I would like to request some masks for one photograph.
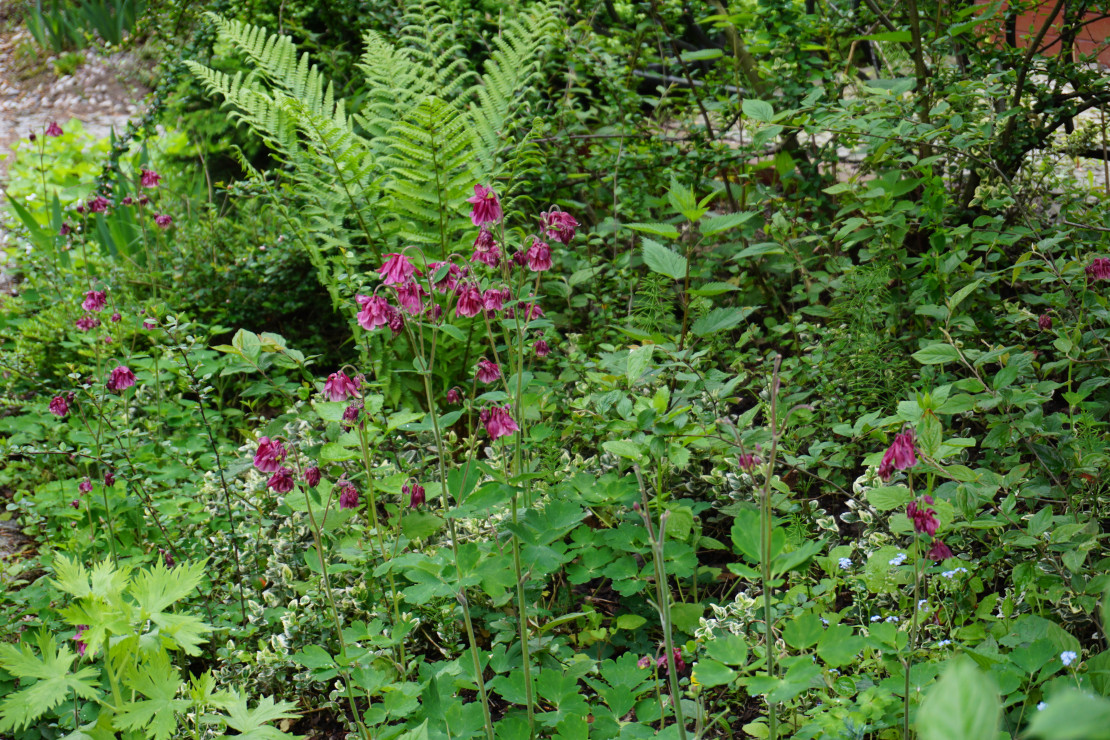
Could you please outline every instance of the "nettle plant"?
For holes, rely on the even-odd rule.
[[[61,555],[54,562],[57,595],[71,600],[70,605],[60,610],[60,617],[74,629],[72,649],[47,630],[40,630],[33,641],[0,645],[0,667],[19,680],[20,688],[0,702],[0,732],[19,732],[50,716],[60,729],[71,730],[70,738],[147,738],[166,740],[184,728],[194,736],[214,732],[282,738],[289,736],[266,723],[295,717],[293,704],[264,698],[253,709],[236,690],[218,690],[210,672],[184,679],[175,664],[175,654],[197,657],[212,628],[198,617],[173,611],[171,607],[194,592],[204,579],[205,561],[169,567],[161,562],[137,572],[105,560],[90,569]]]

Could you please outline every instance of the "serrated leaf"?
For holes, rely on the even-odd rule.
[[[962,301],[982,284],[983,279],[978,279],[965,286],[955,293],[947,303],[948,308],[950,312],[954,312],[955,310]]]
[[[737,672],[718,661],[708,658],[697,661],[693,669],[691,680],[702,686],[709,688],[727,684],[737,677]]]
[[[710,237],[744,224],[752,218],[757,215],[756,212],[743,212],[739,213],[733,213],[716,216],[701,221],[698,226],[699,230],[703,237]]]
[[[690,290],[691,295],[710,297],[729,292],[739,291],[738,287],[729,283],[719,282],[711,282]]]
[[[913,498],[912,494],[906,486],[884,486],[870,489],[866,492],[866,497],[869,504],[879,511],[889,511],[903,506],[909,503]]]
[[[681,280],[685,278],[687,267],[687,259],[657,242],[644,238],[642,242],[642,251],[645,264],[653,271],[676,280]]]
[[[737,307],[735,308],[721,308],[715,309],[705,316],[697,320],[691,327],[691,331],[695,336],[703,337],[713,333],[737,326],[756,310],[755,307]]]
[[[643,457],[643,453],[639,445],[627,440],[611,440],[603,443],[602,447],[607,451],[618,456],[633,460],[639,460]]]
[[[629,353],[626,364],[626,378],[630,384],[635,383],[644,373],[650,364],[653,356],[654,346],[649,344],[632,349]]]
[[[947,344],[937,343],[924,348],[913,354],[912,357],[921,364],[926,365],[942,364],[958,360],[959,354],[955,347]]]
[[[171,664],[167,653],[159,651],[128,677],[127,685],[148,699],[144,701],[134,701],[125,703],[114,721],[120,729],[136,731],[146,729],[146,735],[157,740],[167,740],[177,728],[177,713],[185,711],[191,704],[188,700],[175,698],[181,687],[181,681],[177,671]]]
[[[100,672],[98,668],[88,666],[70,674],[70,669],[77,655],[67,646],[58,647],[55,637],[44,629],[36,635],[40,655],[36,655],[31,645],[22,642],[19,647],[8,644],[0,644],[0,666],[14,677],[38,679],[32,686],[8,695],[0,705],[0,732],[19,730],[31,724],[75,693],[84,699],[95,700],[98,695],[96,677]]]

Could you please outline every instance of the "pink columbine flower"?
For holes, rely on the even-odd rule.
[[[80,508],[80,501],[75,499],[71,501],[71,504],[72,508],[76,509]]]
[[[67,222],[63,222],[63,223],[59,231],[59,236],[64,237],[71,233],[72,229],[71,225]]]
[[[86,315],[76,320],[75,325],[77,329],[83,332],[87,332],[101,325],[98,318],[88,314]]]
[[[157,322],[153,319],[147,318],[142,323],[142,327],[147,330],[151,330],[157,328]]]
[[[359,504],[359,492],[352,483],[344,479],[340,479],[336,485],[340,492],[339,501],[339,505],[341,509],[356,508]]]
[[[110,203],[104,196],[96,196],[87,203],[86,208],[92,213],[100,213],[108,210]]]
[[[651,666],[653,662],[651,656],[644,655],[637,662],[637,666],[641,669],[645,669]]]
[[[426,500],[425,489],[421,484],[413,482],[411,486],[407,484],[402,487],[402,494],[410,496],[410,508],[415,509],[424,504]]]
[[[762,463],[761,458],[755,454],[749,453],[743,453],[738,456],[738,465],[742,470],[749,471]]]
[[[387,260],[379,270],[384,285],[402,284],[408,281],[416,271],[415,267],[404,255],[395,253],[390,253]]]
[[[423,309],[423,297],[424,292],[418,283],[411,281],[402,284],[395,289],[398,303],[404,311],[410,315],[418,315]]]
[[[879,477],[884,481],[889,480],[895,470],[904,470],[914,466],[917,462],[915,451],[914,433],[911,429],[897,435],[885,453],[878,470]]]
[[[549,245],[533,236],[533,243],[526,253],[527,265],[530,270],[536,272],[545,271],[552,268],[551,251]]]
[[[384,297],[374,296],[357,295],[356,299],[362,308],[358,313],[357,320],[360,326],[367,330],[372,331],[379,327],[390,325],[391,314],[395,311]]]
[[[474,195],[466,200],[472,204],[471,220],[475,226],[482,226],[489,223],[497,223],[502,220],[502,212],[501,205],[495,192],[479,184],[474,185]]]
[[[171,569],[175,567],[176,563],[174,558],[171,553],[166,550],[162,548],[159,548],[159,552],[163,557],[164,562],[166,567]]]
[[[949,547],[941,540],[935,539],[930,549],[927,554],[928,558],[934,561],[939,562],[952,557],[953,554]]]
[[[63,135],[63,130],[56,121],[52,121],[46,129],[45,132],[46,135],[52,137],[59,137]]]
[[[341,370],[337,372],[330,374],[324,385],[324,394],[327,399],[332,402],[344,401],[357,395],[359,386],[358,382],[352,379]]]
[[[136,378],[133,372],[126,366],[120,365],[113,369],[107,382],[107,386],[108,390],[113,391],[123,390],[136,384]]]
[[[478,315],[483,309],[482,295],[477,286],[473,283],[469,283],[461,288],[456,307],[456,314],[460,317],[472,317]]]
[[[498,289],[491,288],[486,290],[482,295],[482,299],[483,305],[486,311],[494,312],[498,312],[502,310],[504,301],[504,293]]]
[[[907,506],[906,514],[913,524],[915,531],[933,536],[936,532],[939,526],[939,521],[933,509],[918,505],[917,501],[911,501]],[[928,495],[923,498],[927,504],[932,504],[932,499]]]
[[[92,484],[89,478],[86,477],[79,483],[78,488],[81,493],[89,493],[93,490]]]
[[[485,383],[491,383],[501,378],[502,374],[499,365],[484,358],[478,361],[476,374],[479,381]]]
[[[89,625],[77,625],[76,632],[74,638],[78,654],[83,657],[86,653],[87,649],[87,645],[83,639],[84,633],[89,630]]]
[[[102,310],[106,304],[106,291],[100,291],[90,290],[85,294],[85,298],[82,304],[82,308],[86,311],[92,312]]]
[[[135,201],[132,196],[128,195],[123,198],[120,205],[127,206],[131,206]]]
[[[260,438],[253,462],[256,468],[261,472],[276,473],[280,468],[287,455],[287,451],[281,441],[271,439],[265,436]]]
[[[315,487],[320,483],[322,476],[320,469],[316,465],[305,470],[304,475],[304,482],[310,487]]]
[[[462,397],[461,390],[457,387],[453,387],[446,393],[446,400],[448,404],[456,405],[462,402]]]
[[[541,215],[544,232],[548,237],[566,245],[574,238],[579,223],[570,214],[554,208]]]
[[[294,480],[290,469],[286,467],[281,467],[267,480],[267,486],[278,493],[289,493],[294,487]]]
[[[1087,276],[1093,280],[1110,280],[1110,258],[1096,258],[1085,269]]]
[[[361,412],[364,408],[364,403],[361,401],[357,401],[347,406],[342,416],[345,428],[353,428],[354,423],[358,421]]]
[[[520,304],[522,309],[524,312],[524,317],[526,321],[543,318],[545,314],[542,309],[538,304],[524,302]]]
[[[549,355],[550,351],[548,343],[545,340],[541,339],[534,343],[533,348],[537,357],[543,358]]]
[[[115,482],[115,478],[114,474],[111,470],[107,470],[104,474],[104,485],[107,487],[111,487]]]
[[[172,223],[172,217],[167,214],[157,214],[154,220],[157,226],[164,229],[168,228]]]
[[[114,342],[113,336],[105,334],[102,338],[103,343],[106,344],[110,344]]]
[[[676,647],[673,650],[673,654],[676,671],[680,673],[684,672],[686,669],[686,664],[682,658],[680,648]],[[669,666],[667,658],[664,654],[663,656],[658,657],[656,662],[657,668],[660,668],[669,674]]]
[[[1046,312],[1038,318],[1038,326],[1041,330],[1046,331],[1050,330],[1053,324],[1053,320],[1051,314]]]
[[[474,261],[480,262],[494,268],[499,267],[501,256],[500,250],[491,232],[487,229],[483,227],[474,243],[474,252],[471,258],[472,263]]]
[[[110,321],[114,323],[118,323],[122,318],[121,314],[118,311],[113,313],[110,317]]]
[[[162,177],[154,171],[145,169],[141,169],[140,183],[143,188],[152,188],[157,187]]]
[[[49,411],[56,416],[63,419],[69,412],[69,407],[66,398],[62,396],[54,396],[49,405]]]
[[[480,412],[480,419],[491,439],[495,440],[503,436],[507,436],[519,430],[518,424],[511,418],[507,407],[495,406]]]

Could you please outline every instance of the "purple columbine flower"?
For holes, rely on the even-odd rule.
[[[479,381],[485,383],[491,383],[501,378],[502,374],[499,365],[485,358],[481,358],[477,365],[476,376]]]
[[[270,478],[266,485],[278,493],[287,493],[293,490],[294,486],[294,481],[291,470],[286,467],[280,467]]]
[[[546,271],[552,268],[551,251],[549,245],[533,236],[533,241],[526,254],[526,258],[528,269],[534,272]]]
[[[49,405],[49,411],[56,416],[63,419],[69,412],[69,406],[65,397],[61,396],[54,396]]]
[[[265,436],[260,438],[253,462],[255,467],[261,472],[276,473],[280,468],[287,455],[287,451],[280,440],[272,440]]]
[[[370,296],[356,295],[356,299],[361,307],[357,317],[358,324],[368,331],[372,331],[379,327],[390,325],[391,315],[396,311],[385,298],[374,295]]]
[[[501,257],[500,250],[491,232],[487,228],[483,227],[474,243],[474,252],[470,260],[480,262],[494,268],[498,267]]]
[[[336,484],[340,491],[339,502],[340,509],[356,508],[359,504],[359,492],[352,483],[344,479],[340,479]]]
[[[544,232],[548,237],[566,245],[574,238],[579,223],[570,214],[554,208],[549,211],[541,214]]]
[[[413,482],[411,485],[407,484],[402,487],[402,494],[410,496],[410,508],[415,509],[424,504],[426,500],[425,489],[421,484]]]
[[[123,390],[136,384],[136,378],[133,372],[127,366],[119,365],[111,371],[107,384],[108,390],[113,391]]]
[[[79,483],[78,488],[81,493],[90,493],[92,490],[92,484],[89,478],[86,477]]]
[[[157,187],[162,177],[154,171],[145,169],[142,169],[140,176],[140,183],[143,188],[152,188]]]
[[[87,313],[86,315],[76,320],[75,325],[77,329],[83,332],[88,332],[95,328],[100,326],[100,322],[98,318]]]
[[[446,400],[448,404],[456,405],[462,402],[462,395],[460,389],[457,387],[453,387],[446,393]]]
[[[884,454],[878,470],[878,475],[883,481],[887,481],[893,474],[894,470],[904,470],[917,464],[915,449],[914,433],[911,429],[897,435]]]
[[[475,184],[473,196],[466,201],[472,204],[471,220],[475,226],[482,226],[486,224],[500,222],[502,218],[502,210],[498,197],[494,191],[479,184]]]
[[[173,220],[171,216],[167,214],[157,214],[154,220],[156,225],[161,228],[164,229],[168,228],[172,223]]]
[[[397,301],[401,308],[410,315],[417,315],[423,310],[423,301],[422,297],[424,292],[418,283],[414,281],[410,281],[400,285],[396,289]]]
[[[456,314],[460,317],[472,317],[478,315],[483,309],[482,295],[478,288],[475,284],[471,283],[461,287],[456,307]]]
[[[99,311],[105,307],[106,303],[106,291],[100,291],[90,290],[85,295],[84,301],[82,303],[82,307],[85,311],[92,312]]]
[[[1110,280],[1110,258],[1095,258],[1085,269],[1087,276],[1093,280]]]
[[[416,271],[415,267],[404,255],[395,253],[389,253],[386,261],[379,270],[384,285],[402,284],[408,281]]]
[[[913,524],[915,531],[933,536],[936,532],[939,526],[939,521],[933,509],[920,505],[915,501],[911,501],[907,506],[906,514]],[[933,504],[932,498],[927,495],[923,497],[924,504]]]
[[[52,121],[46,129],[45,134],[50,137],[59,137],[63,135],[63,130],[60,126],[56,121]]]
[[[304,474],[304,482],[310,487],[315,487],[320,483],[322,476],[320,469],[316,466],[314,466],[307,469]]]
[[[352,379],[341,370],[337,372],[330,374],[324,385],[324,395],[329,401],[336,402],[344,401],[350,398],[357,396],[359,385],[357,381]]]
[[[501,437],[510,435],[520,429],[510,415],[507,407],[499,406],[494,406],[480,412],[480,419],[491,439],[495,440]]]

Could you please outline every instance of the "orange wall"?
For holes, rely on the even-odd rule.
[[[1110,44],[1107,43],[1110,38],[1110,19],[1104,18],[1097,20],[1099,14],[1092,13],[1087,18],[1092,21],[1081,29],[1075,43],[1077,51],[1082,54],[1098,53],[1099,62],[1110,67]],[[1051,1],[1045,1],[1038,11],[1024,14],[1019,17],[1017,25],[1017,45],[1024,49],[1043,25],[1055,4]],[[1059,33],[1060,20],[1058,16],[1055,26],[1049,30],[1040,46],[1047,47],[1044,53],[1054,55],[1060,52]],[[1005,31],[1001,17],[988,22],[999,25],[998,38],[1005,40]]]

